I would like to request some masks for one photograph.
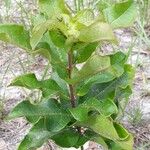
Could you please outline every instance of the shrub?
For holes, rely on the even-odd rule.
[[[19,146],[19,150],[35,149],[41,146],[50,139],[54,141],[58,145],[62,147],[73,147],[77,148],[84,145],[85,142],[89,141],[94,141],[102,145],[106,149],[118,150],[122,149],[127,150],[131,150],[133,146],[133,137],[123,126],[116,121],[116,118],[120,108],[119,104],[121,99],[129,97],[131,93],[132,83],[134,76],[134,70],[132,66],[127,63],[128,55],[121,52],[108,55],[99,55],[95,53],[96,49],[102,45],[104,41],[111,43],[117,44],[117,39],[113,32],[113,29],[127,27],[133,24],[136,14],[136,9],[134,2],[130,0],[122,3],[119,3],[109,6],[100,3],[99,11],[99,15],[95,15],[93,10],[85,9],[73,14],[69,11],[63,0],[39,0],[39,13],[36,18],[32,31],[27,31],[23,26],[14,24],[0,24],[0,40],[16,45],[31,54],[41,54],[51,63],[52,69],[49,79],[45,80],[38,80],[33,73],[21,75],[12,81],[11,86],[18,86],[30,89],[38,89],[42,91],[41,102],[35,104],[27,100],[23,101],[15,107],[9,115],[8,118],[25,117],[32,125],[32,127]]]

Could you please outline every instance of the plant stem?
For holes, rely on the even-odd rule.
[[[71,79],[71,75],[73,68],[73,54],[71,50],[68,52],[68,71],[69,79]],[[71,84],[69,84],[70,98],[72,108],[75,108],[76,106],[76,99],[75,95],[74,86]],[[76,128],[79,133],[82,134],[81,127],[78,127]],[[84,150],[83,146],[81,146],[81,150]]]
[[[85,147],[81,146],[81,150],[84,150],[84,148]]]
[[[73,55],[71,49],[68,53],[68,69],[69,79],[71,79],[71,75],[73,67]],[[76,99],[74,93],[74,86],[71,84],[69,84],[70,98],[72,107],[75,108],[76,104]]]

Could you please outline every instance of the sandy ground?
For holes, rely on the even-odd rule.
[[[16,150],[18,143],[22,140],[23,136],[27,133],[30,127],[24,119],[17,119],[12,121],[8,121],[2,120],[10,111],[16,104],[27,97],[32,96],[34,99],[34,91],[29,91],[29,90],[11,87],[7,87],[10,83],[13,78],[24,73],[30,72],[34,72],[38,78],[41,78],[45,67],[47,63],[43,58],[39,57],[34,58],[28,55],[22,50],[17,48],[10,45],[5,45],[4,43],[0,43],[0,109],[4,109],[0,113],[0,150]],[[125,126],[134,134],[135,138],[135,149],[142,150],[143,146],[148,145],[143,149],[146,150],[150,149],[150,49],[147,47],[137,39],[130,30],[120,30],[116,32],[116,33],[120,41],[120,45],[116,48],[118,49],[127,52],[130,46],[132,41],[136,39],[129,62],[136,66],[136,76],[135,76],[133,93],[130,99],[130,101],[127,107],[126,112],[122,120]],[[11,9],[9,19],[13,22],[20,22],[20,17],[21,19],[20,13],[14,13]],[[3,1],[0,1],[0,11],[2,16],[2,10],[4,10]],[[105,50],[109,49],[112,47],[109,45],[102,48]],[[20,12],[15,2],[14,5],[16,9],[16,12]],[[49,149],[47,145],[41,150],[45,150]],[[91,147],[95,147],[95,145],[91,144],[90,148]],[[138,121],[138,116],[141,116],[139,120]],[[1,22],[5,22],[2,19]],[[100,149],[99,147],[94,149]]]

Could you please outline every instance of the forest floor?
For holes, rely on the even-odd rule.
[[[33,58],[32,56],[28,55],[22,50],[12,46],[13,45],[7,45],[3,43],[0,43],[0,150],[16,150],[19,143],[30,128],[26,121],[22,118],[9,121],[5,120],[5,118],[12,108],[18,103],[28,97],[33,97],[31,98],[36,99],[35,94],[38,91],[31,91],[24,89],[13,87],[7,87],[10,83],[15,77],[24,73],[34,72],[40,80],[44,72],[44,69],[47,65],[47,61],[40,57]],[[135,138],[135,150],[150,150],[150,49],[136,37],[130,29],[126,30],[119,30],[115,32],[120,42],[119,46],[116,49],[124,52],[128,51],[134,41],[135,43],[132,48],[131,55],[129,61],[134,67],[135,65],[136,73],[134,83],[133,93],[131,97],[125,113],[121,120],[126,127],[132,132]],[[86,146],[88,150],[96,150],[101,149],[96,145],[90,142],[90,146]],[[15,15],[15,22],[20,22],[16,20],[21,16],[17,16],[16,13],[11,15],[11,20],[13,20]],[[111,45],[106,45],[102,48],[105,50],[111,49]],[[1,0],[0,2],[0,11],[4,9]],[[50,149],[47,145],[40,150],[46,150]],[[52,143],[53,148],[51,149],[57,150]]]

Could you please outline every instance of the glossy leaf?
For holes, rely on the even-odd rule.
[[[122,125],[115,123],[114,122],[114,126],[121,140],[124,140],[128,138],[129,137],[129,133],[128,132]]]
[[[42,91],[43,97],[47,97],[54,94],[61,92],[61,89],[55,81],[51,79],[47,79],[47,80],[40,81],[40,90]]]
[[[89,127],[94,131],[100,135],[104,137],[113,141],[114,145],[123,149],[127,150],[128,147],[131,150],[133,146],[133,140],[132,136],[128,133],[126,129],[124,129],[121,125],[117,124],[113,124],[112,120],[109,118],[105,118],[107,117],[100,115],[96,115],[98,116],[93,116],[89,117],[89,120],[85,122],[84,121],[85,126],[87,126]],[[110,145],[111,150],[113,146],[110,143]],[[108,131],[109,128],[109,133]]]
[[[49,50],[43,48],[39,48],[41,49],[35,50],[30,54],[36,55],[40,55],[44,57],[50,61],[51,60],[51,56],[49,52]]]
[[[61,89],[55,81],[51,79],[43,80],[41,81],[37,80],[36,76],[34,75],[36,74],[27,74],[20,76],[13,80],[11,84],[9,85],[12,86],[17,86],[24,87],[28,89],[38,89],[42,91],[43,97],[46,97],[57,93],[61,91]]]
[[[33,26],[35,26],[39,25],[44,22],[46,22],[46,17],[44,16],[45,15],[40,13],[35,16],[33,16]]]
[[[134,4],[133,0],[129,0],[121,3],[117,3],[103,10],[104,15],[106,19],[111,25],[112,27],[116,29],[117,28],[128,27],[132,25],[133,25],[134,22],[137,14],[137,11],[135,3]]]
[[[63,36],[63,33],[58,30],[53,30],[49,32],[52,42],[58,47],[60,48],[64,48],[65,46],[66,38],[64,34]]]
[[[82,86],[80,86],[77,90],[77,95],[79,96],[83,96],[88,93],[88,92],[92,85],[96,84],[105,83],[109,82],[113,80],[117,77],[116,72],[116,70],[115,71],[111,68],[112,66],[110,68],[103,72],[93,76],[94,77],[92,77],[88,79],[84,82],[83,82]],[[121,68],[118,68],[117,72],[118,71],[119,71],[121,72],[119,73],[123,73],[122,67],[121,70],[118,70]]]
[[[86,9],[79,11],[73,19],[73,21],[80,23],[86,26],[88,26],[92,24],[94,20],[94,14],[92,10],[90,9]]]
[[[45,37],[46,37],[46,41],[48,42],[50,46],[49,50],[51,55],[51,62],[50,60],[52,67],[53,71],[56,72],[58,73],[56,74],[58,74],[60,78],[65,79],[68,77],[68,73],[67,68],[66,70],[68,64],[67,61],[68,57],[67,59],[67,54],[65,49],[64,48],[62,49],[58,49],[51,40],[49,34],[46,34]]]
[[[95,138],[96,134],[96,133],[88,129],[87,130],[83,132],[85,133],[81,135],[81,133],[78,140],[75,146],[73,147],[78,148],[82,146],[87,142],[93,139],[94,136]]]
[[[50,62],[52,66],[53,71],[57,72],[58,75],[63,79],[67,78],[68,76],[68,72],[66,68],[67,68],[67,54],[65,49],[64,48],[62,49],[58,49],[51,40],[50,35],[49,37],[49,33],[46,33],[41,40],[41,41],[37,46],[35,51],[41,48],[43,48],[47,50],[50,54],[51,57]],[[47,58],[49,56],[48,54]]]
[[[39,42],[41,43],[37,43],[39,44],[37,45],[35,50],[31,52],[33,53],[30,54],[36,55],[37,54],[41,55],[50,61],[51,59],[51,52],[50,54],[51,50],[49,44],[48,44],[44,42]]]
[[[54,137],[53,135],[51,139],[55,141],[56,144],[62,147],[68,148],[73,147],[78,148],[83,145],[88,141],[94,137],[95,135],[95,133],[87,129],[83,134],[79,133],[75,128],[71,128],[69,127],[61,131],[57,134],[54,135]]]
[[[67,68],[67,54],[65,49],[58,49],[53,43],[50,38],[49,34],[47,33],[46,33],[41,40],[41,41],[37,46],[35,51],[33,51],[33,53],[37,53],[35,52],[42,49],[47,52],[41,52],[42,54],[44,53],[44,56],[47,54],[46,58],[50,58],[50,62],[52,66],[53,71],[57,71],[57,74],[63,79],[67,78],[68,76],[68,72],[66,68]]]
[[[102,100],[101,101],[93,98],[90,99],[86,101],[82,104],[75,108],[70,109],[71,114],[73,115],[76,120],[80,121],[84,121],[88,119],[88,113],[92,111],[96,111],[103,115],[108,116],[109,116],[115,113],[116,114],[118,112],[117,107],[110,99]]]
[[[112,65],[117,64],[125,64],[126,62],[127,55],[126,55],[122,52],[117,52],[117,53],[110,55],[111,59],[111,63]]]
[[[48,140],[54,133],[47,130],[46,124],[45,123],[45,119],[42,119],[34,125],[29,132],[25,137],[21,143],[20,144],[18,148],[18,150],[22,150],[33,149],[41,147],[44,143],[48,141]]]
[[[95,137],[92,141],[93,141],[101,145],[101,147],[102,145],[104,150],[108,150],[108,146],[105,141],[102,137],[98,136],[99,137]]]
[[[77,93],[78,96],[83,96],[88,93],[88,92],[90,88],[93,84],[94,83],[104,83],[108,81],[108,82],[114,79],[114,76],[110,73],[105,72],[103,73],[102,73],[95,75],[89,79],[88,79],[84,82],[82,84],[79,88],[78,86]]]
[[[66,14],[70,14],[65,4],[64,0],[54,0],[56,1],[52,0],[39,0],[39,3],[40,11],[46,15],[50,18],[57,16],[58,16],[63,13]]]
[[[117,88],[125,89],[128,85],[132,85],[134,75],[134,71],[133,67],[132,67],[129,65],[125,65],[124,70],[125,68],[125,73],[124,71],[123,75],[116,79],[110,82],[102,84],[97,84],[93,86],[85,97],[87,97],[88,100],[90,98],[93,97],[100,99],[104,99],[112,96],[113,97],[115,96],[115,92]]]
[[[95,55],[93,56],[87,60],[87,61],[81,69],[82,70],[80,70],[76,73],[72,75],[72,78],[71,83],[73,83],[74,84],[79,82],[86,78],[88,78],[93,75],[98,74],[96,73],[102,72],[109,68],[110,66],[110,58],[107,56],[103,56]]]
[[[115,142],[111,140],[105,139],[107,138],[103,138],[100,136],[98,136],[91,140],[101,145],[102,147],[103,145],[104,150],[109,150],[107,149],[116,150],[133,150],[133,137],[132,135],[128,133],[128,137],[126,139],[122,140],[115,140]]]
[[[50,29],[54,28],[55,24],[55,21],[53,20],[49,20],[44,22],[40,24],[39,24],[33,28],[33,30],[31,36],[30,43],[32,47],[32,49],[35,49],[38,44],[42,38],[45,32],[49,29]]]
[[[124,89],[118,88],[115,93],[115,97],[114,98],[117,103],[119,112],[117,116],[112,116],[115,118],[117,117],[118,121],[124,114],[124,111],[129,101],[129,99],[132,93],[132,87],[130,86],[128,86]]]
[[[53,136],[52,138],[55,142],[56,144],[62,147],[69,147],[67,148],[71,147],[74,147],[78,141],[80,134],[74,129],[69,128],[69,129],[62,130],[61,132]]]
[[[68,93],[68,89],[67,84],[64,80],[60,78],[56,72],[53,72],[51,75],[51,77],[58,85],[61,89],[61,91],[65,92],[63,93]]]
[[[19,86],[24,87],[30,89],[37,89],[41,87],[39,86],[41,86],[39,81],[37,79],[35,75],[36,74],[34,74],[30,73],[32,74],[27,74],[20,76],[19,76],[15,79],[14,79],[10,85],[11,86]]]
[[[115,142],[117,143],[113,143],[111,147],[112,147],[112,150],[120,150],[120,149],[129,150],[133,150],[133,146],[134,142],[133,137],[130,133],[129,136],[126,140],[120,141]],[[117,148],[118,148],[118,149],[117,149]]]
[[[64,128],[70,121],[70,115],[67,110],[62,109],[58,103],[57,100],[51,99],[49,100],[44,100],[40,103],[35,105],[36,104],[33,104],[28,101],[24,101],[17,105],[9,115],[8,118],[10,119],[20,117],[30,117],[34,118],[35,117],[39,117],[39,119],[44,117],[45,119],[45,123],[47,123],[47,129],[54,132],[57,132]]]
[[[105,9],[111,6],[114,2],[103,0],[102,0],[98,2],[97,6],[99,11],[101,12]]]
[[[1,24],[0,27],[0,40],[8,43],[13,44],[28,51],[31,50],[30,42],[30,38],[29,33],[28,31],[24,29],[24,27],[20,25],[10,24]]]
[[[81,42],[86,42],[90,43],[104,41],[116,41],[116,39],[110,25],[104,22],[97,22],[87,27],[83,28],[80,32],[80,33],[79,37],[78,37]]]
[[[71,147],[75,147],[78,148],[89,140],[93,137],[93,132],[88,131],[88,129],[82,136],[77,130],[76,132],[75,128],[71,128],[69,127],[62,130],[58,132],[54,132],[48,129],[47,127],[48,125],[45,119],[41,119],[33,126],[29,132],[25,137],[21,143],[18,150],[26,150],[26,148],[30,149],[37,148],[41,146],[50,139],[52,140],[58,145],[62,147],[67,147],[67,148]]]
[[[93,131],[106,138],[115,140],[118,139],[119,139],[119,137],[115,128],[113,125],[113,123],[110,119],[110,118],[107,117],[102,115],[94,115],[96,116],[92,116],[88,118],[89,119],[84,122],[83,121],[83,125],[84,125],[91,128]],[[109,128],[109,133],[108,131]]]
[[[92,85],[100,83],[106,83],[111,81],[118,77],[120,77],[124,72],[124,67],[123,69],[124,64],[126,61],[126,56],[125,54],[121,52],[117,52],[117,53],[110,55],[111,65],[107,70],[103,72],[93,76],[83,82],[77,90],[77,95],[82,96],[84,96],[88,91]]]
[[[91,43],[86,45],[82,48],[81,49],[77,49],[77,57],[76,60],[77,58],[77,63],[81,63],[86,61],[92,54],[96,49],[98,45],[98,43]]]

